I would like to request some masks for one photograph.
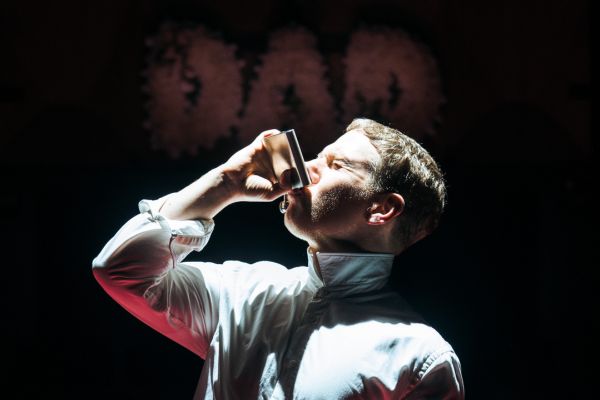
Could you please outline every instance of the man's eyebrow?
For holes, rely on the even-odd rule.
[[[332,156],[337,159],[350,163],[350,160],[345,156],[334,148],[327,147],[317,154],[318,158],[326,156]]]
[[[361,161],[353,160],[347,157],[342,151],[342,146],[332,144],[327,146],[317,154],[317,157],[322,157],[326,155],[332,156],[338,160],[343,162],[347,165],[354,167],[360,166],[369,170],[373,170],[375,167],[373,163],[369,161]]]

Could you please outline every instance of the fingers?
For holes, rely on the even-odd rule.
[[[267,179],[261,176],[255,174],[251,174],[253,175],[248,176],[245,183],[246,185],[246,190],[252,193],[257,192],[268,192],[272,191],[273,187],[273,183]]]
[[[281,187],[280,183],[274,183],[264,177],[254,174],[252,174],[246,178],[245,185],[245,189],[248,196],[254,200],[262,200],[271,201],[284,194],[288,190]]]
[[[281,175],[278,182],[280,187],[287,190],[291,189],[294,184],[294,183],[298,182],[299,179],[297,171],[294,167],[289,169],[285,170]]]
[[[255,164],[255,171],[272,171],[270,156],[266,150],[264,139],[270,136],[280,133],[280,131],[276,129],[271,129],[262,132],[258,135],[249,147],[253,148],[252,162]]]
[[[228,162],[229,170],[237,171],[235,180],[238,184],[240,197],[247,201],[271,201],[284,194],[291,186],[291,178],[277,177],[274,172],[271,157],[265,146],[264,139],[272,135],[280,133],[278,129],[272,129],[261,132],[252,143],[234,155]]]
[[[260,133],[255,140],[255,141],[259,141],[262,143],[263,140],[268,137],[282,132],[276,129],[269,129],[271,130],[267,130]]]

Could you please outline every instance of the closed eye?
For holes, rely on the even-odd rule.
[[[323,152],[322,152],[317,155],[317,158],[321,158],[325,159],[327,166],[333,169],[337,169],[344,168],[351,166],[351,163],[346,160],[347,159],[337,157],[333,153]]]
[[[348,163],[343,160],[337,159],[335,159],[330,162],[330,166],[334,169],[336,169],[343,168],[348,166]]]

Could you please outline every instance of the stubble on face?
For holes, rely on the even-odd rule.
[[[372,190],[368,188],[356,188],[355,186],[345,185],[343,186],[338,186],[318,196],[311,205],[310,212],[310,217],[311,223],[317,223],[325,220],[330,216],[334,215],[338,210],[343,213],[346,203],[350,203],[354,202],[367,200],[372,194]]]
[[[285,216],[285,224],[289,231],[296,237],[305,241],[314,249],[325,251],[347,251],[360,233],[363,219],[368,207],[368,200],[372,198],[373,191],[365,188],[359,188],[350,184],[345,184],[330,189],[326,191],[314,194],[314,197],[309,196],[298,199],[296,204],[292,204],[290,211]]]

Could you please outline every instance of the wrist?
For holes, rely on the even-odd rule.
[[[230,167],[226,164],[222,164],[211,172],[214,173],[214,179],[220,191],[223,202],[227,205],[240,201],[243,194],[242,191],[242,183],[243,179],[240,177],[244,174],[235,168]]]
[[[199,179],[181,190],[169,196],[160,211],[165,217],[178,220],[197,219],[211,219],[227,206],[235,201],[236,196],[233,190],[233,185],[222,167],[217,167],[204,175]]]

